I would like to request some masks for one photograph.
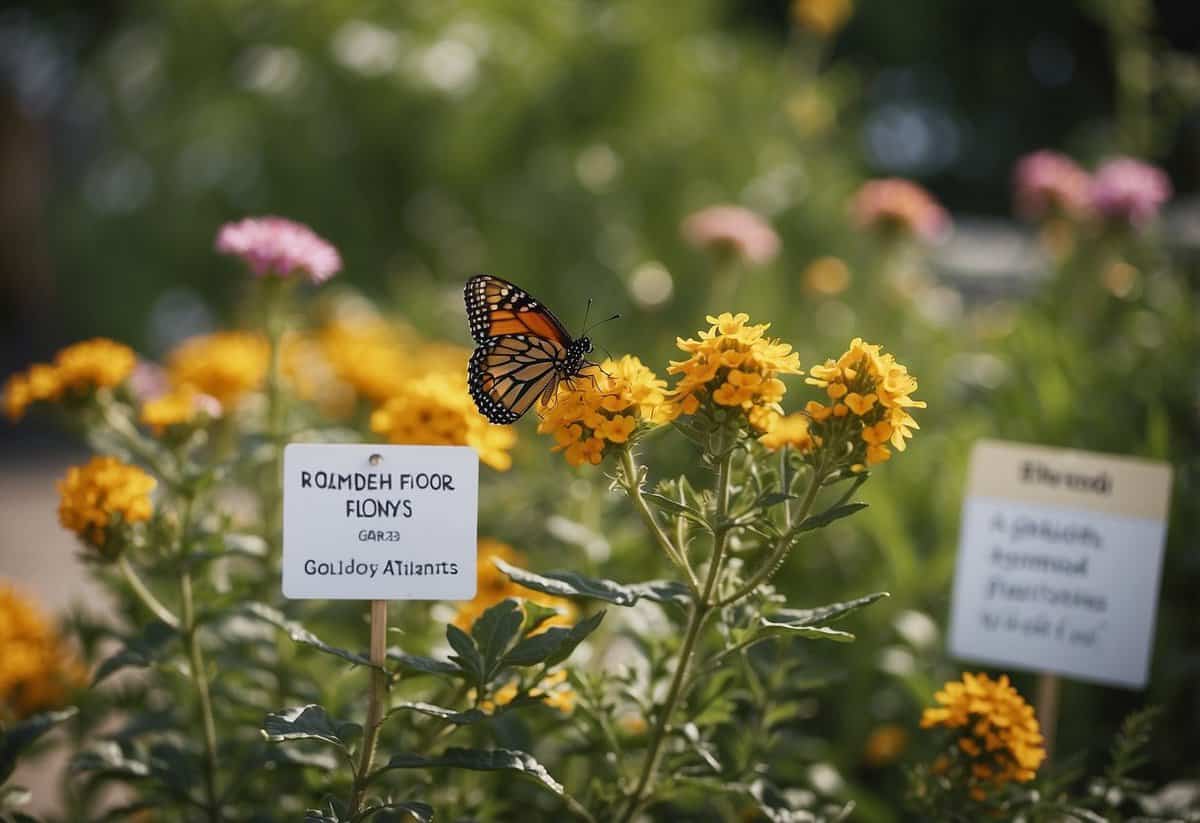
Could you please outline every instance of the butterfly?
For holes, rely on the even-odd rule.
[[[491,275],[477,275],[467,281],[464,292],[469,328],[476,345],[468,366],[468,387],[479,411],[492,423],[508,424],[516,421],[540,399],[552,402],[560,382],[582,377],[582,369],[591,364],[585,356],[592,351],[592,343],[586,335],[574,340],[552,311],[517,285]]]

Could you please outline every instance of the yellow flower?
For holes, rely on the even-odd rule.
[[[398,392],[375,410],[370,417],[370,429],[395,444],[444,445],[466,445],[475,449],[485,464],[502,471],[511,467],[512,460],[509,452],[515,444],[516,436],[511,427],[491,425],[477,410],[468,392],[465,361],[462,368],[451,372],[439,372],[406,382]]]
[[[777,451],[785,445],[801,453],[810,452],[816,443],[810,429],[809,418],[803,414],[798,413],[776,418],[771,424],[768,432],[758,439],[768,450]]]
[[[850,18],[854,9],[853,0],[792,0],[792,17],[796,24],[821,36],[829,36],[840,30]]]
[[[321,331],[319,338],[321,347],[338,378],[346,383],[358,394],[376,403],[381,403],[403,391],[406,383],[413,377],[413,360],[409,336],[401,333],[393,326],[377,318],[364,318],[355,323],[345,322],[332,323]]]
[[[183,386],[143,402],[140,411],[140,422],[149,427],[156,435],[160,435],[168,427],[188,424],[194,422],[202,413],[212,417],[220,416],[220,405],[214,398],[200,394],[189,386]]]
[[[100,388],[112,388],[123,382],[133,371],[136,365],[136,356],[130,347],[105,338],[95,338],[67,346],[56,355],[53,367],[58,386],[62,392],[83,392]]]
[[[892,448],[902,452],[917,426],[908,409],[925,407],[925,402],[913,400],[911,394],[917,390],[917,381],[891,354],[883,352],[880,346],[867,343],[856,337],[845,353],[838,358],[812,367],[805,382],[823,389],[833,403],[827,406],[812,400],[806,406],[805,412],[813,422],[813,434],[821,442],[829,442],[837,455],[844,453],[844,462],[856,469],[890,460]],[[849,449],[842,448],[848,442]]]
[[[851,273],[846,263],[839,258],[826,256],[819,258],[810,263],[803,273],[804,284],[807,289],[816,293],[830,296],[839,294],[847,289],[851,280]]]
[[[544,676],[535,687],[528,690],[527,696],[532,699],[539,699],[546,705],[556,709],[564,714],[570,714],[573,710],[577,696],[567,682],[568,672],[564,669],[559,669]],[[492,700],[482,700],[479,705],[482,711],[492,715],[498,707],[511,704],[521,693],[518,683],[511,681],[492,692]]]
[[[962,731],[957,743],[957,749],[974,761],[967,779],[971,795],[982,800],[989,790],[1001,788],[1011,782],[1029,782],[1046,757],[1043,737],[1033,709],[1010,683],[1006,674],[995,681],[985,674],[964,673],[962,680],[948,682],[934,697],[939,706],[925,709],[921,719],[921,728],[941,727]]]
[[[61,707],[67,702],[70,692],[85,685],[87,672],[35,604],[22,596],[10,584],[0,584],[0,724],[23,718],[35,713]]]
[[[704,409],[711,412],[720,407],[741,411],[752,428],[765,431],[774,416],[780,413],[779,404],[787,389],[778,375],[801,374],[798,355],[790,345],[765,337],[769,324],[750,325],[748,314],[724,313],[718,316],[708,316],[709,330],[700,332],[697,339],[677,339],[677,346],[690,356],[684,361],[671,361],[668,373],[682,375],[671,395],[683,414],[692,415]]]
[[[356,397],[353,387],[343,380],[327,356],[327,351],[318,337],[306,333],[290,332],[283,337],[281,353],[281,373],[289,388],[296,396],[317,406],[324,415],[333,420],[344,420],[352,416],[355,410]]]
[[[63,527],[74,532],[85,542],[104,553],[109,536],[110,527],[148,521],[153,511],[150,494],[156,485],[156,480],[141,469],[124,463],[112,456],[97,456],[83,466],[70,467],[65,478],[57,484],[60,495],[59,518]]]
[[[508,598],[531,602],[559,612],[541,624],[533,634],[537,634],[553,626],[570,626],[574,624],[578,615],[578,610],[570,600],[525,589],[510,580],[492,561],[497,558],[516,566],[523,566],[525,557],[507,544],[490,538],[481,538],[478,544],[477,573],[477,591],[474,599],[460,604],[452,622],[459,628],[468,631],[479,616],[490,607]]]
[[[573,466],[601,463],[609,444],[623,444],[629,441],[640,425],[653,426],[671,419],[676,411],[666,398],[666,384],[634,356],[627,355],[616,360],[608,359],[598,366],[588,367],[581,376],[568,383],[560,383],[554,399],[540,408],[539,432],[552,435],[556,442],[554,450],[564,452],[566,460]]]
[[[257,389],[263,384],[269,367],[270,351],[268,342],[264,337],[250,332],[228,331],[188,339],[170,354],[167,363],[168,376],[173,387],[186,388],[215,397],[225,409],[232,409],[244,395]]]

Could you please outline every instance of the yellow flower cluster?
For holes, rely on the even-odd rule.
[[[569,714],[573,711],[577,695],[567,682],[568,673],[564,668],[547,674],[536,686],[528,691],[528,697],[541,700],[544,704],[565,714]],[[508,705],[521,694],[518,682],[510,681],[493,692],[493,699],[481,701],[480,708],[487,714],[493,714],[497,707]]]
[[[890,446],[900,451],[905,450],[907,438],[919,427],[909,412],[913,408],[925,408],[925,402],[913,400],[911,394],[917,390],[917,381],[891,354],[883,353],[880,346],[866,343],[860,338],[855,338],[846,352],[839,358],[811,368],[806,383],[825,389],[830,404],[811,401],[805,407],[816,442],[849,443],[848,460],[855,467],[880,463],[891,458]]]
[[[23,597],[11,585],[3,584],[0,588],[0,724],[23,718],[35,713],[60,707],[66,703],[70,692],[85,685],[86,671],[35,604]]]
[[[13,375],[6,383],[4,391],[5,414],[13,421],[20,420],[31,403],[55,401],[66,396],[76,396],[101,388],[112,388],[122,383],[133,371],[136,364],[136,356],[130,347],[105,338],[95,338],[67,346],[58,352],[52,364],[34,364],[24,372]]]
[[[213,416],[218,416],[220,412],[219,404],[214,398],[199,394],[191,386],[185,385],[145,401],[141,406],[139,419],[141,423],[149,427],[156,435],[160,435],[168,427],[185,425],[195,422],[203,412]]]
[[[776,451],[782,447],[787,446],[800,453],[810,452],[819,441],[811,432],[810,421],[807,415],[802,413],[794,413],[785,416],[774,418],[769,425],[769,430],[759,438],[760,442],[771,451]]]
[[[156,486],[156,480],[141,469],[124,463],[112,456],[97,456],[83,466],[70,467],[65,478],[57,484],[60,495],[59,518],[63,527],[74,532],[87,543],[99,549],[104,549],[110,527],[118,523],[129,524],[147,521],[153,510],[150,494]]]
[[[564,598],[534,592],[517,585],[495,566],[492,560],[497,558],[516,566],[524,565],[524,557],[509,545],[493,539],[483,538],[478,542],[477,576],[477,591],[474,599],[460,604],[452,622],[460,629],[468,632],[476,619],[492,606],[508,598],[532,602],[559,612],[540,625],[534,635],[553,626],[572,626],[576,621],[579,612],[572,602]]]
[[[617,360],[607,359],[598,367],[588,367],[581,376],[568,383],[560,383],[554,399],[540,407],[541,420],[537,431],[551,434],[557,443],[554,449],[564,451],[566,460],[573,466],[601,463],[608,445],[627,443],[640,424],[656,425],[671,420],[676,408],[666,400],[666,382],[660,379],[636,357],[627,355]]]
[[[403,392],[406,384],[414,375],[414,358],[409,335],[404,334],[394,326],[376,318],[369,318],[357,323],[334,322],[322,329],[319,335],[320,345],[326,359],[339,379],[350,386],[356,393],[375,403],[381,403]]]
[[[188,339],[170,354],[167,361],[168,378],[174,387],[187,388],[216,398],[225,409],[232,409],[244,395],[257,389],[263,384],[269,367],[270,349],[267,339],[255,333],[239,331],[225,331]]]
[[[515,444],[515,434],[510,427],[492,425],[480,415],[468,393],[465,364],[460,371],[434,373],[409,382],[400,394],[393,396],[376,409],[370,417],[370,429],[395,444],[446,445],[466,445],[475,449],[484,464],[501,471],[511,468],[512,461],[509,451]]]
[[[786,390],[779,374],[801,374],[799,358],[790,345],[764,336],[769,324],[750,325],[747,313],[723,314],[706,318],[712,327],[699,333],[699,339],[677,339],[678,348],[690,355],[687,360],[671,362],[667,372],[682,375],[674,389],[672,398],[683,414],[694,415],[709,402],[718,406],[742,411],[751,426],[764,432],[780,413],[779,404]]]
[[[989,789],[999,789],[1011,782],[1029,782],[1046,757],[1043,737],[1033,709],[1010,684],[1007,674],[994,681],[986,674],[963,673],[962,681],[949,681],[935,696],[938,707],[926,708],[920,721],[922,728],[941,727],[963,730],[957,744],[959,749],[972,760],[969,778],[969,792],[977,800],[985,799]]]

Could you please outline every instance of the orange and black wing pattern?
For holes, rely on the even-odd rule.
[[[574,341],[551,311],[518,286],[490,275],[478,275],[468,281],[464,290],[469,327],[477,346],[469,362],[468,379],[470,393],[481,413],[492,423],[505,424],[515,422],[541,398],[552,399],[564,372]]]

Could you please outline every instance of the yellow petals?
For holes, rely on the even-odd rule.
[[[778,374],[800,374],[798,354],[789,345],[764,336],[769,324],[749,325],[749,315],[724,313],[707,318],[711,328],[699,333],[697,339],[677,339],[678,348],[691,356],[687,360],[671,362],[667,372],[681,376],[672,393],[683,414],[694,415],[704,408],[706,399],[716,406],[741,410],[748,422],[768,419],[756,407],[767,408],[779,414],[778,404],[787,389]]]
[[[59,708],[67,703],[71,692],[86,685],[86,671],[34,602],[24,597],[13,587],[5,583],[0,585],[0,726],[42,711]]]
[[[85,465],[70,468],[65,478],[57,484],[60,495],[59,518],[63,527],[74,532],[89,545],[102,550],[107,540],[109,527],[117,523],[130,524],[148,521],[153,511],[150,495],[156,485],[156,479],[139,468],[126,464],[112,456],[96,456]]]
[[[563,452],[566,460],[573,466],[601,464],[609,444],[624,444],[634,437],[639,425],[656,425],[671,420],[677,413],[677,408],[667,400],[665,383],[635,357],[627,355],[617,360],[607,359],[597,367],[588,367],[583,374],[569,383],[560,383],[554,399],[540,407],[541,417],[537,431],[555,438],[554,450]]]
[[[12,375],[4,386],[4,408],[6,416],[14,422],[20,419],[32,403],[57,401],[67,396],[79,396],[98,389],[114,388],[124,382],[133,371],[136,364],[136,356],[130,347],[105,338],[96,338],[69,345],[58,352],[52,364],[34,364],[27,371]]]
[[[810,430],[809,418],[803,414],[793,414],[777,418],[770,426],[766,434],[762,435],[759,440],[768,450],[775,451],[786,445],[800,452],[808,452],[814,447],[814,439]]]
[[[187,389],[216,398],[224,408],[231,409],[247,394],[260,388],[266,378],[270,356],[269,344],[264,337],[250,332],[230,331],[195,337],[186,340],[170,354],[167,360],[168,377],[172,386],[178,389]]]

